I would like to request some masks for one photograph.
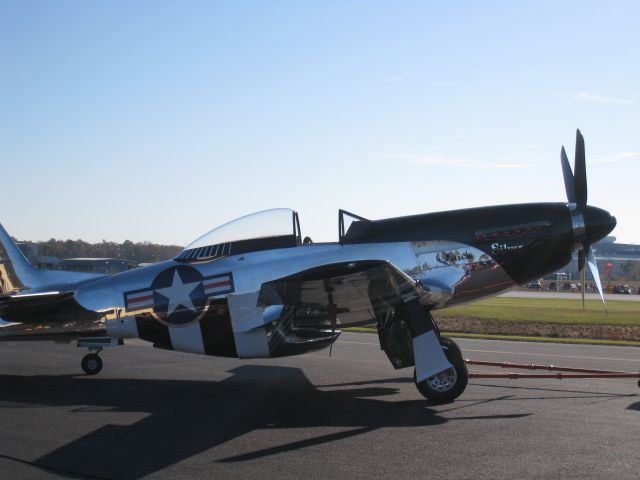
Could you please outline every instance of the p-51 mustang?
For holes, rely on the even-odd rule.
[[[396,369],[415,365],[414,379],[420,393],[432,401],[449,401],[458,397],[466,387],[468,376],[462,354],[454,342],[440,335],[430,311],[490,296],[541,277],[566,265],[576,250],[584,283],[584,266],[588,263],[602,297],[602,290],[591,245],[608,234],[616,226],[615,218],[605,211],[587,204],[584,140],[577,131],[574,173],[562,148],[561,158],[568,203],[538,203],[484,207],[371,221],[341,210],[339,214],[339,240],[332,243],[313,243],[307,238],[303,242],[297,213],[287,209],[266,210],[228,223],[195,240],[172,260],[110,276],[35,269],[0,226],[1,256],[0,341],[39,340],[74,341],[92,351],[82,359],[82,370],[91,375],[101,371],[100,349],[134,338],[146,339],[159,348],[217,356],[259,358],[293,355],[332,345],[344,327],[376,323],[381,346]]]

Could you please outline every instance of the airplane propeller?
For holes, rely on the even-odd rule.
[[[601,223],[599,218],[593,214],[594,207],[587,207],[587,186],[584,138],[578,129],[576,135],[576,143],[574,163],[574,170],[572,170],[563,145],[561,152],[561,161],[567,197],[571,211],[571,217],[575,241],[574,249],[578,251],[578,266],[580,274],[583,309],[585,305],[586,274],[585,265],[589,266],[606,312],[608,313],[595,257],[593,252],[591,238],[596,235],[590,234],[589,230],[597,229],[598,225],[590,225],[585,222],[585,218],[593,218],[595,224]]]

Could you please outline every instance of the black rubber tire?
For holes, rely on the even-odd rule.
[[[465,363],[460,349],[454,341],[447,337],[440,337],[440,344],[442,345],[445,355],[454,368],[456,375],[456,379],[451,388],[444,391],[434,390],[427,379],[420,382],[416,382],[416,373],[414,368],[414,382],[419,392],[428,400],[438,403],[446,403],[451,402],[460,396],[466,388],[468,383],[468,370]]]
[[[84,356],[81,363],[81,366],[84,372],[88,375],[96,375],[101,371],[103,367],[103,363],[100,357],[96,353],[92,353]]]

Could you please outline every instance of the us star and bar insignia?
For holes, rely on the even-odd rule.
[[[138,312],[149,311],[158,321],[169,326],[187,326],[200,320],[207,311],[210,298],[234,292],[233,276],[231,272],[204,277],[197,269],[190,266],[181,265],[165,269],[156,276],[148,288],[124,292],[124,303],[127,312]]]

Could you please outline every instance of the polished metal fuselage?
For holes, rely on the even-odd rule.
[[[103,332],[111,338],[141,337],[163,348],[207,354],[213,347],[206,343],[215,332],[199,322],[209,310],[223,307],[238,357],[269,357],[269,326],[283,311],[273,304],[263,308],[258,298],[263,285],[304,272],[333,265],[375,261],[386,262],[405,277],[405,283],[412,285],[424,309],[433,310],[501,293],[517,284],[537,278],[566,264],[571,258],[576,227],[567,204],[523,204],[420,215],[365,223],[365,229],[353,237],[346,236],[338,243],[303,244],[296,246],[255,251],[199,262],[171,260],[109,276],[82,278],[63,272],[51,275],[61,291],[72,292],[74,304],[82,315],[67,318],[62,315],[57,323],[37,318],[24,322],[13,320],[0,326],[0,339],[45,332],[58,333],[73,332],[76,339],[84,331]],[[184,282],[199,289],[201,301],[192,305],[188,296],[181,305],[203,314],[182,323],[167,321],[179,301],[171,298],[159,314],[156,294],[169,290],[167,276],[175,278],[171,288],[184,289]],[[603,227],[596,231],[592,228],[586,234],[601,237],[611,230],[608,221],[598,209],[589,207],[590,225],[594,224],[594,215],[603,216]],[[22,264],[24,278],[41,275]],[[215,290],[219,283],[233,286],[219,295]],[[187,281],[182,275],[187,270],[198,278]],[[146,308],[134,308],[141,299],[147,301]],[[25,289],[23,293],[43,291],[42,282],[40,288]],[[208,284],[203,296],[204,279]]]
[[[235,291],[231,296],[258,292],[264,283],[316,267],[335,263],[371,260],[384,260],[397,267],[423,287],[423,303],[435,309],[489,295],[495,294],[513,287],[514,283],[503,269],[489,256],[476,248],[453,242],[416,241],[357,245],[341,245],[337,243],[312,244],[289,248],[254,252],[231,256],[208,262],[190,264],[206,276],[231,272],[234,279]],[[163,270],[181,264],[173,260],[164,262],[138,269],[100,278],[79,286],[75,296],[79,304],[87,309],[103,313],[106,319],[126,316],[123,292],[148,287],[151,279]],[[470,292],[468,288],[479,276],[483,276],[483,287]]]

